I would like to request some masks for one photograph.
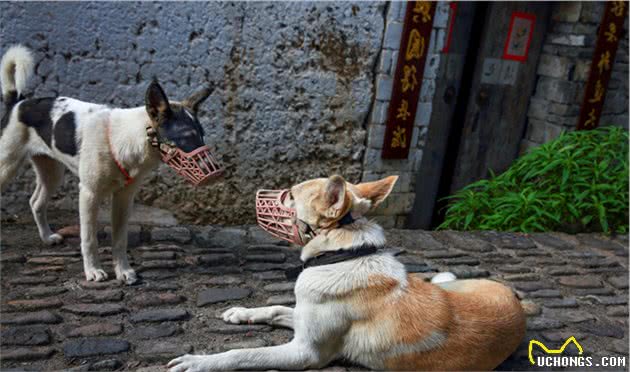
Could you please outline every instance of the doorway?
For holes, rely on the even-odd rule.
[[[446,202],[442,199],[471,183],[489,176],[490,172],[499,173],[505,171],[518,155],[520,142],[524,133],[529,100],[535,86],[537,64],[548,22],[550,7],[548,2],[459,2],[454,20],[450,49],[441,59],[440,74],[436,86],[432,115],[420,171],[416,176],[416,195],[413,208],[408,220],[408,228],[433,229],[443,221]]]

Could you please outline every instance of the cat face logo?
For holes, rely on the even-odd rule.
[[[562,354],[568,345],[572,343],[576,346],[581,356],[583,353],[583,349],[574,336],[570,336],[559,349],[550,349],[546,347],[543,343],[537,340],[532,339],[529,343],[528,352],[529,360],[533,366],[535,364],[535,360],[532,354],[533,348],[534,345],[538,345],[545,353],[550,354]]]

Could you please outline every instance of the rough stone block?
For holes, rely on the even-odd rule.
[[[397,215],[407,213],[411,210],[415,196],[415,193],[391,193],[387,199],[373,211],[375,214],[384,215]]]
[[[387,118],[389,105],[389,101],[381,101],[377,100],[374,104],[372,111],[371,118],[371,124],[385,124]]]
[[[134,329],[134,335],[140,339],[153,339],[158,338],[169,337],[181,332],[181,328],[179,326],[171,324],[166,325],[152,326],[138,327]]]
[[[420,102],[419,100],[417,107],[416,115],[415,118],[414,125],[420,127],[425,127],[429,125],[431,119],[433,104],[430,102]]]
[[[435,93],[436,87],[436,83],[434,79],[423,79],[422,81],[422,85],[420,90],[419,101],[424,102],[432,102]]]
[[[536,97],[541,98],[560,103],[573,103],[575,98],[577,87],[576,83],[566,81],[547,77],[540,77],[536,90]]]
[[[559,137],[562,132],[565,129],[561,126],[559,126],[549,123],[546,124],[545,130],[544,141],[545,143],[553,140]]]
[[[46,359],[53,355],[55,351],[53,348],[45,347],[40,347],[34,348],[31,347],[27,348],[23,348],[11,349],[3,348],[3,352],[0,358],[4,361],[29,361],[33,360]]]
[[[223,228],[218,230],[209,238],[209,242],[210,246],[217,246],[227,248],[235,248],[244,245],[246,241],[247,232],[243,229],[239,228]]]
[[[570,1],[572,2],[561,2],[553,4],[552,9],[552,20],[556,22],[577,22],[580,17],[582,9],[582,2]]]
[[[383,46],[384,49],[399,49],[401,40],[402,30],[402,23],[394,21],[387,23],[384,37]]]
[[[534,119],[529,119],[528,122],[526,135],[525,137],[532,142],[540,144],[544,143],[545,133],[546,127],[546,123],[540,120]]]
[[[604,10],[604,2],[582,2],[582,11],[580,17],[580,21],[588,23],[594,23],[598,24],[601,20]]]
[[[133,323],[146,322],[155,322],[174,321],[185,320],[189,318],[189,314],[186,310],[182,309],[154,309],[148,310],[140,311],[136,313],[129,317],[129,321]]]
[[[435,53],[427,56],[424,72],[423,78],[428,79],[435,79],[437,75],[437,71],[440,65],[440,54]]]
[[[381,159],[381,151],[376,149],[368,149],[366,152],[365,162],[365,166],[364,170],[369,171],[380,171],[384,172],[397,171],[411,171],[413,166],[413,162],[407,159],[397,160]]]
[[[136,247],[140,245],[142,241],[142,232],[141,226],[137,225],[128,225],[128,247]],[[107,226],[103,229],[106,235],[106,241],[111,241],[112,237],[112,233],[111,226]]]
[[[399,193],[406,193],[411,191],[411,181],[412,173],[408,172],[401,172],[397,174],[399,177],[392,191],[392,192]],[[383,177],[378,177],[381,178]]]
[[[116,339],[107,339],[103,338],[95,339],[86,338],[86,339],[73,340],[65,343],[63,348],[65,357],[68,358],[79,358],[98,355],[110,354],[114,354],[129,351],[130,345],[128,341]]]
[[[393,50],[391,56],[391,67],[389,75],[392,76],[394,75],[397,67],[399,56],[400,52],[397,50]]]
[[[551,44],[567,46],[586,46],[586,37],[583,35],[568,35],[556,34],[548,35],[548,39]]]
[[[368,139],[367,144],[369,148],[376,149],[382,149],[385,134],[386,126],[384,125],[371,125],[368,130]]]
[[[39,311],[37,312],[28,313],[22,314],[4,314],[0,319],[0,324],[12,324],[16,325],[39,324],[54,324],[62,322],[62,318],[58,315],[49,311]]]
[[[448,2],[438,2],[434,17],[433,24],[433,28],[446,28],[448,25],[450,8]]]
[[[391,97],[393,85],[393,81],[392,77],[382,74],[378,74],[376,81],[376,100],[390,101]]]
[[[18,327],[4,328],[0,330],[0,340],[2,345],[25,345],[29,346],[36,345],[49,345],[51,338],[48,329],[44,326],[31,326],[29,327]]]
[[[564,79],[566,80],[573,66],[572,62],[568,58],[546,54],[540,56],[537,73],[544,76],[555,78]]]
[[[402,21],[401,14],[404,14],[405,10],[401,10],[401,8],[405,8],[407,4],[401,1],[394,1],[388,3],[389,7],[387,14],[387,21],[389,22],[394,21],[398,21],[398,22]]]
[[[98,322],[98,323],[82,326],[69,330],[66,336],[69,337],[83,337],[104,336],[108,336],[117,335],[123,332],[123,328],[121,324],[102,322]]]
[[[554,115],[565,116],[575,116],[579,114],[580,106],[576,104],[572,105],[571,104],[549,103],[549,113]]]
[[[434,53],[442,53],[444,46],[445,48],[447,31],[442,29],[438,30],[433,30],[431,34],[433,38],[434,42],[433,46],[428,50]]]
[[[178,356],[189,353],[193,350],[192,345],[178,342],[168,341],[162,341],[154,342],[142,343],[137,347],[136,352],[139,358],[145,361],[153,362],[154,361],[165,361]]]
[[[101,316],[114,315],[126,311],[124,307],[118,304],[112,303],[110,304],[105,303],[101,304],[77,304],[67,305],[62,308],[62,310],[75,314],[80,315]]]
[[[242,299],[249,296],[251,294],[251,290],[244,288],[232,287],[234,288],[215,288],[207,289],[199,293],[197,300],[197,306],[204,306],[220,302],[236,300]]]
[[[156,241],[173,241],[181,243],[188,243],[191,239],[191,234],[190,230],[184,227],[178,226],[180,227],[156,227],[151,230],[151,240]]]
[[[378,72],[382,74],[391,75],[392,63],[392,51],[390,50],[382,50],[380,58]]]
[[[549,103],[545,100],[533,97],[530,100],[530,104],[528,110],[527,116],[531,119],[538,119],[542,121],[545,120],[548,114],[548,109]]]

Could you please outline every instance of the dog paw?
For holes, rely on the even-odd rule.
[[[61,243],[63,241],[63,237],[60,234],[54,233],[46,237],[42,237],[42,241],[47,245],[53,245]]]
[[[191,355],[187,354],[180,357],[174,359],[170,361],[167,365],[169,372],[200,372],[209,370],[208,365],[206,365],[205,360],[209,357],[201,355]]]
[[[136,273],[133,269],[129,268],[130,269],[116,269],[116,279],[122,281],[128,285],[131,285],[137,282],[138,280]]]
[[[89,281],[104,281],[108,279],[108,275],[105,271],[101,269],[94,268],[92,269],[86,269],[85,272],[86,280]]]
[[[234,307],[225,311],[221,316],[224,322],[233,324],[246,323],[251,322],[249,309],[241,307]]]

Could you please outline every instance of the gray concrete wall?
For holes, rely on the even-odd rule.
[[[227,170],[225,180],[206,188],[195,189],[187,185],[163,165],[140,191],[138,201],[173,210],[181,220],[198,223],[250,223],[254,221],[253,194],[260,187],[286,187],[297,181],[338,172],[352,181],[360,181],[366,140],[367,115],[371,110],[377,60],[383,39],[387,5],[383,2],[357,3],[342,2],[248,3],[209,2],[135,3],[131,2],[15,3],[1,2],[0,7],[0,54],[13,43],[23,43],[35,51],[37,61],[36,76],[30,83],[35,96],[66,95],[85,100],[123,106],[142,105],[144,90],[152,76],[158,76],[171,99],[181,99],[208,80],[218,82],[218,88],[202,108],[201,121],[207,132],[206,141],[215,148]],[[4,206],[16,202],[28,206],[28,197],[34,187],[32,170],[26,168],[3,195]],[[67,176],[62,191],[56,197],[55,206],[77,210],[77,177]]]

